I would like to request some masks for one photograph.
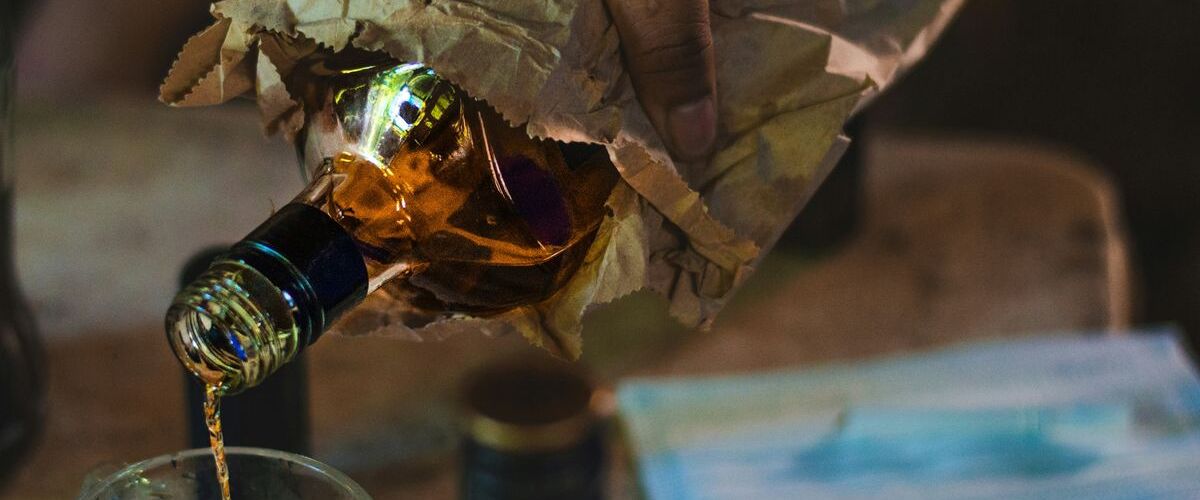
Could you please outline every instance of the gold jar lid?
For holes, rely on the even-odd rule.
[[[525,358],[493,364],[475,372],[465,384],[464,396],[465,430],[470,437],[483,446],[507,452],[530,453],[563,450],[580,443],[586,439],[598,421],[594,406],[596,393],[590,380],[576,365],[550,359]]]

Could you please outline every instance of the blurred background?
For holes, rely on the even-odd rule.
[[[676,327],[651,295],[636,295],[598,313],[585,330],[586,362],[605,380],[627,375],[723,373],[855,359],[976,339],[1060,331],[1114,330],[1142,324],[1178,323],[1194,345],[1200,330],[1200,131],[1200,3],[1165,0],[1134,2],[971,0],[924,61],[851,123],[854,147],[711,333],[692,334]],[[282,140],[263,137],[250,101],[209,109],[168,109],[156,102],[156,89],[182,42],[211,21],[207,2],[176,0],[44,0],[28,5],[17,48],[16,257],[20,281],[38,319],[49,360],[49,424],[30,461],[0,493],[3,498],[62,497],[73,493],[83,473],[100,462],[130,460],[184,447],[184,403],[177,368],[159,328],[183,261],[203,247],[237,240],[302,187],[293,153]],[[429,345],[354,338],[323,342],[311,360],[314,454],[353,475],[380,498],[418,497],[452,488],[436,457],[450,431],[448,396],[462,373],[488,359],[529,349],[520,339],[455,338]],[[377,465],[410,457],[402,475]]]

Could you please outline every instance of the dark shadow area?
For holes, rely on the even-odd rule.
[[[1135,323],[1178,322],[1184,327],[1195,345],[1200,326],[1200,200],[1200,31],[1200,3],[1165,0],[1127,2],[970,0],[925,61],[876,102],[860,119],[869,131],[910,132],[1011,137],[1072,148],[1106,171],[1114,180],[1121,194],[1139,289],[1135,291]],[[842,199],[818,195],[805,214],[822,211],[822,205]]]

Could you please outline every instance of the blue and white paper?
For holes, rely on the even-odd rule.
[[[1175,334],[1160,332],[1120,336],[1061,336],[973,345],[930,354],[797,372],[686,380],[635,380],[621,386],[619,400],[645,494],[652,500],[843,498],[931,499],[942,498],[1200,498],[1200,384]]]

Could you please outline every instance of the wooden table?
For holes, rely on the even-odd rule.
[[[1071,155],[1017,144],[900,138],[870,144],[864,229],[840,252],[820,260],[779,253],[770,257],[709,333],[688,332],[670,323],[654,297],[640,293],[596,313],[585,330],[585,361],[607,381],[629,374],[658,375],[735,372],[799,366],[923,348],[982,337],[1064,330],[1117,328],[1128,324],[1129,279],[1112,188]],[[286,149],[255,136],[252,110],[178,112],[118,101],[71,113],[44,107],[23,134],[19,228],[22,276],[49,333],[49,421],[38,447],[0,499],[72,498],[88,471],[103,463],[131,461],[180,449],[184,444],[182,391],[178,369],[158,325],[180,260],[203,244],[235,239],[270,209],[260,192],[294,192],[290,171],[256,172],[257,162],[288,162]],[[378,499],[454,497],[454,386],[465,372],[487,360],[529,351],[521,339],[461,336],[432,344],[372,338],[326,338],[310,351],[315,456],[352,475]],[[95,259],[65,264],[84,276],[64,275],[54,262],[90,248]],[[224,204],[197,229],[197,205]],[[80,234],[69,228],[72,213],[82,215],[93,227]],[[153,158],[169,166],[144,165]]]

